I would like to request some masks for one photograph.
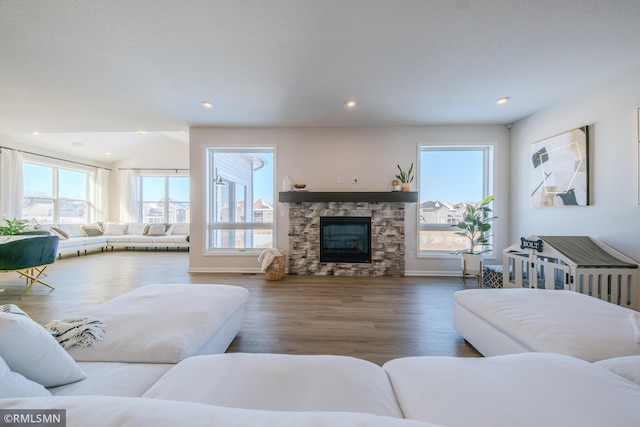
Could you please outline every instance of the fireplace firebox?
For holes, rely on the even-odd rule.
[[[339,216],[332,216],[330,217],[320,217],[320,262],[370,263],[371,263],[371,217]]]

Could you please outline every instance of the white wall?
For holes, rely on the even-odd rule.
[[[406,167],[412,162],[417,163],[417,148],[419,144],[493,144],[495,148],[496,214],[501,217],[495,225],[496,250],[499,255],[507,242],[508,217],[509,133],[505,126],[431,126],[425,127],[318,128],[190,128],[191,201],[192,206],[190,266],[191,272],[222,271],[244,272],[259,271],[256,255],[244,256],[208,256],[204,254],[204,235],[205,189],[204,185],[205,167],[204,153],[207,146],[276,146],[276,189],[281,190],[282,181],[287,174],[296,182],[306,183],[310,191],[391,191],[390,182],[395,177],[396,163]],[[454,257],[417,259],[417,216],[418,204],[409,204],[406,213],[406,250],[413,252],[413,257],[406,256],[406,274],[460,274],[460,260]],[[288,205],[276,203],[277,231],[277,247],[288,252]],[[358,177],[358,185],[348,184],[351,176]],[[343,185],[336,184],[336,176],[343,177]],[[418,187],[415,179],[414,190]]]
[[[534,235],[587,235],[595,238],[640,261],[640,230],[638,198],[638,133],[637,109],[640,105],[640,65],[573,98],[546,109],[514,124],[511,133],[511,153],[510,238],[514,244],[523,236]],[[529,175],[531,159],[529,144],[584,125],[590,125],[590,170],[591,206],[532,209],[529,202]]]

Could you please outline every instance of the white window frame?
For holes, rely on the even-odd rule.
[[[422,171],[421,158],[422,151],[483,151],[483,181],[482,185],[483,199],[495,193],[494,182],[494,146],[489,144],[463,144],[441,145],[430,145],[420,144],[418,147],[418,180]],[[447,250],[420,250],[420,233],[424,231],[453,231],[451,224],[423,224],[420,219],[421,215],[420,206],[426,201],[419,197],[419,201],[417,205],[417,250],[418,258],[454,258],[459,257],[451,251]],[[482,254],[483,258],[492,258],[494,255],[492,244],[489,251]],[[489,239],[491,243],[495,240],[492,235]]]
[[[52,197],[29,197],[25,196],[26,186],[23,187],[23,199],[32,199],[46,201],[51,201],[53,206],[52,213],[52,224],[61,223],[60,218],[60,210],[62,202],[77,202],[86,204],[86,219],[81,223],[90,223],[94,221],[93,214],[96,206],[90,198],[90,189],[91,181],[94,181],[96,173],[94,168],[77,166],[71,167],[66,163],[53,160],[44,160],[25,155],[23,162],[23,176],[25,164],[47,167],[52,169]],[[86,174],[85,193],[85,199],[72,199],[59,197],[60,190],[59,185],[59,174],[60,170]]]
[[[212,255],[255,255],[261,252],[266,248],[252,248],[248,247],[240,248],[219,248],[213,247],[213,235],[216,230],[270,230],[272,234],[272,247],[276,246],[277,236],[277,202],[273,201],[273,219],[272,223],[256,222],[246,222],[247,216],[253,218],[253,214],[248,215],[245,209],[243,222],[224,222],[215,220],[216,212],[216,200],[218,188],[216,181],[219,175],[223,182],[232,189],[229,199],[232,203],[234,199],[235,188],[234,178],[223,168],[216,168],[215,161],[215,153],[272,153],[274,163],[273,168],[272,184],[274,189],[274,199],[277,193],[275,184],[277,171],[275,163],[277,156],[275,146],[231,146],[227,147],[215,146],[205,147],[205,175],[206,179],[205,224],[205,254]],[[245,196],[245,201],[254,197]]]
[[[137,212],[141,222],[146,222],[144,219],[144,203],[157,203],[157,201],[145,200],[144,193],[144,177],[160,178],[164,178],[164,197],[165,201],[163,211],[163,220],[159,223],[174,223],[174,221],[169,221],[169,179],[175,177],[185,177],[189,179],[189,184],[191,184],[190,180],[190,176],[188,172],[182,172],[178,171],[178,172],[171,174],[164,173],[144,172],[138,175],[140,201],[138,201]],[[189,211],[191,207],[190,200],[183,201],[173,200],[170,203],[179,204],[181,203],[189,205]],[[189,223],[190,219],[188,215],[184,223]]]

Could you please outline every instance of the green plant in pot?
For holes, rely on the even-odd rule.
[[[411,185],[410,185],[414,178],[413,167],[414,169],[414,165],[412,162],[410,166],[406,172],[401,169],[400,165],[397,165],[399,172],[395,177],[402,183],[401,187],[403,191],[411,191]]]
[[[4,219],[6,226],[0,226],[0,235],[11,235],[18,234],[26,230],[28,226],[29,222],[26,220],[19,220],[15,218],[11,219]]]
[[[467,205],[461,221],[451,226],[460,230],[454,233],[464,237],[468,240],[468,247],[455,252],[463,255],[463,274],[474,274],[476,275],[481,273],[481,254],[490,251],[491,244],[489,240],[490,234],[488,234],[491,228],[493,221],[498,217],[492,216],[492,210],[489,206],[494,199],[494,196],[490,196],[477,203]]]

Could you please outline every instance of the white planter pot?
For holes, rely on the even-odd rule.
[[[482,271],[482,254],[474,254],[462,253],[462,262],[463,274],[468,275],[481,275]]]

